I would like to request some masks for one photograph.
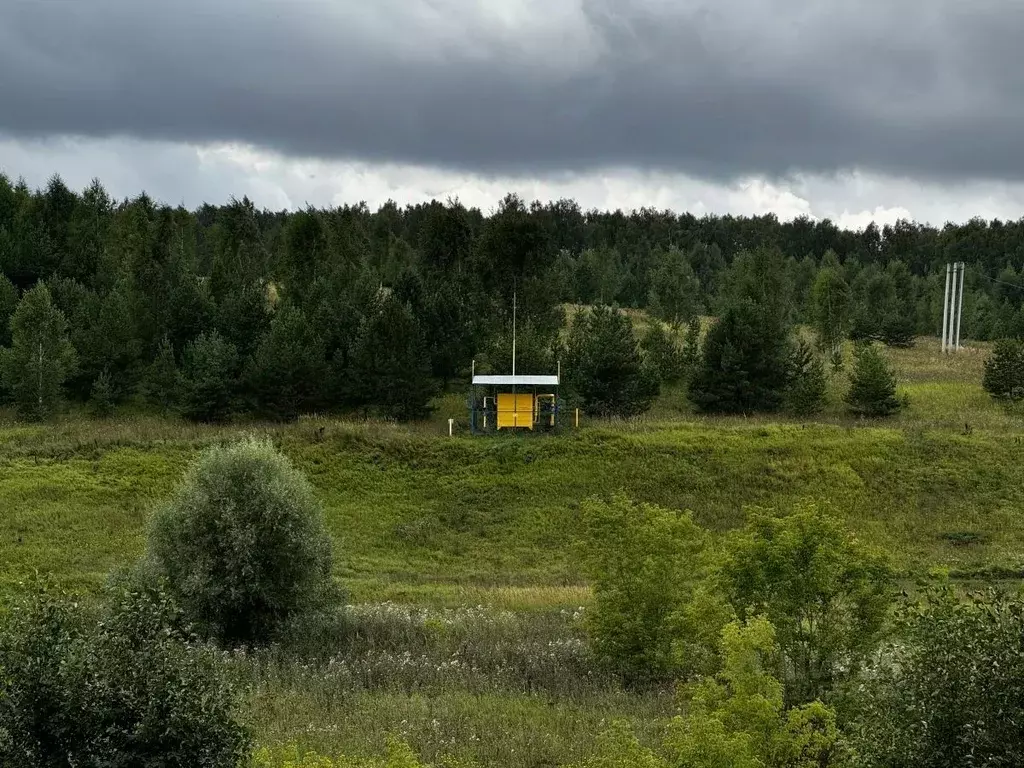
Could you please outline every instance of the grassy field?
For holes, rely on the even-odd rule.
[[[647,418],[627,423],[587,423],[563,436],[446,437],[447,416],[465,420],[461,393],[442,398],[436,421],[411,428],[308,418],[295,425],[192,426],[145,416],[98,421],[70,418],[56,425],[28,426],[6,421],[0,428],[0,591],[11,591],[34,571],[49,572],[76,588],[94,590],[111,570],[142,553],[148,515],[172,490],[183,470],[204,446],[249,432],[268,433],[309,477],[318,492],[335,542],[336,574],[354,605],[307,640],[303,664],[270,653],[231,657],[247,698],[247,714],[264,742],[294,741],[327,753],[379,754],[387,734],[401,735],[428,758],[450,751],[494,765],[554,765],[585,754],[603,723],[618,717],[633,719],[646,734],[672,712],[671,694],[628,695],[591,667],[577,624],[589,594],[569,555],[580,500],[622,491],[636,499],[694,511],[697,521],[718,532],[740,525],[749,505],[785,507],[804,498],[826,502],[862,538],[886,550],[906,577],[942,571],[970,579],[1012,579],[1024,574],[1024,425],[1020,414],[993,403],[980,388],[983,347],[943,358],[934,340],[922,340],[914,349],[890,351],[912,405],[906,413],[884,423],[851,420],[838,402],[845,377],[834,376],[833,406],[812,423],[775,418],[707,418],[692,414],[680,392],[666,392]]]

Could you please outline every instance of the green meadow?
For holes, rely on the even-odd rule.
[[[309,418],[292,425],[197,426],[139,414],[97,420],[72,415],[54,424],[26,426],[7,418],[0,427],[0,589],[10,594],[38,571],[87,594],[98,589],[110,572],[142,554],[150,511],[167,498],[189,463],[205,446],[249,433],[269,434],[316,487],[335,544],[335,575],[351,604],[333,620],[296,638],[302,662],[278,649],[229,657],[258,739],[268,746],[292,743],[330,755],[380,755],[387,736],[400,736],[428,760],[450,753],[491,765],[556,765],[587,755],[597,733],[614,718],[630,719],[649,737],[674,710],[671,690],[630,694],[590,666],[578,621],[590,594],[571,557],[579,504],[588,497],[623,493],[634,499],[691,511],[703,526],[722,533],[741,525],[749,506],[784,508],[808,499],[827,504],[860,538],[886,551],[906,580],[939,573],[959,579],[1005,581],[1024,575],[1024,421],[1019,413],[992,402],[980,387],[984,346],[943,357],[934,340],[923,339],[910,350],[889,350],[911,407],[892,421],[855,421],[842,412],[843,373],[833,375],[832,406],[813,422],[776,418],[706,418],[692,414],[681,392],[666,392],[646,418],[621,423],[588,421],[559,435],[466,435],[461,392],[441,399],[433,421],[412,427]],[[456,437],[447,437],[448,416],[457,419]]]

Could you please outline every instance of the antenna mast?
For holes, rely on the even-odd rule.
[[[512,375],[515,376],[516,362],[516,293],[514,290],[513,301],[513,329],[512,352]]]

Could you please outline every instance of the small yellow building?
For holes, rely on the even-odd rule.
[[[557,425],[558,401],[556,392],[559,385],[559,375],[473,375],[472,383],[482,394],[471,399],[471,421],[474,431],[488,432],[493,430],[551,428]]]

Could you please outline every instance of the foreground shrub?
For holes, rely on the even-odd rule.
[[[745,530],[731,541],[722,569],[728,597],[740,618],[767,617],[774,626],[782,653],[780,678],[785,682],[788,701],[801,703],[826,696],[838,682],[852,674],[877,647],[890,601],[891,571],[882,557],[864,547],[838,523],[812,504],[782,516],[763,512],[752,513]]]
[[[1024,766],[1024,668],[1024,603],[998,595],[970,595],[965,599],[945,590],[927,592],[919,601],[906,603],[900,611],[897,637],[857,688],[857,716],[849,729],[867,766],[917,766],[929,768]]]
[[[817,701],[787,711],[784,706],[783,685],[771,674],[779,651],[772,624],[761,617],[745,623],[732,622],[722,631],[721,646],[723,664],[720,674],[685,687],[684,695],[687,701],[686,715],[674,718],[665,747],[673,756],[670,764],[697,768],[761,768],[766,765],[784,768],[826,768],[843,764],[847,753],[840,745],[835,713]]]
[[[665,740],[658,753],[640,744],[626,723],[616,723],[598,738],[595,753],[576,768],[731,768],[836,768],[847,763],[850,753],[841,743],[835,713],[818,701],[788,711],[784,705],[782,684],[772,675],[778,650],[771,622],[760,618],[746,623],[732,622],[723,629],[720,640],[722,671],[683,688],[684,713],[671,720]]]
[[[206,634],[226,644],[266,642],[291,618],[319,605],[329,592],[331,568],[331,547],[313,491],[303,475],[268,442],[251,439],[226,447],[214,447],[203,454],[187,473],[173,499],[156,513],[149,537],[148,566],[164,579],[190,619]]]
[[[586,613],[586,624],[596,658],[631,684],[649,683],[683,673],[693,666],[693,658],[680,658],[680,649],[694,638],[686,629],[701,622],[686,623],[687,612],[703,605],[697,598],[706,568],[706,535],[689,514],[646,504],[635,504],[621,496],[608,503],[592,500],[582,504],[583,535],[579,544],[583,568],[593,583],[594,607]]]
[[[434,766],[421,762],[411,748],[403,742],[390,737],[385,757],[379,760],[343,757],[332,759],[311,751],[303,751],[293,744],[272,748],[263,747],[256,751],[253,760],[253,768],[434,768]],[[474,768],[475,764],[446,757],[436,764],[436,768]]]
[[[57,768],[80,766],[187,766],[198,768],[231,768],[242,764],[248,753],[248,737],[233,716],[231,691],[222,678],[214,655],[181,627],[180,615],[164,596],[117,590],[110,595],[109,605],[96,616],[63,595],[42,591],[15,608],[0,627],[0,765]]]

